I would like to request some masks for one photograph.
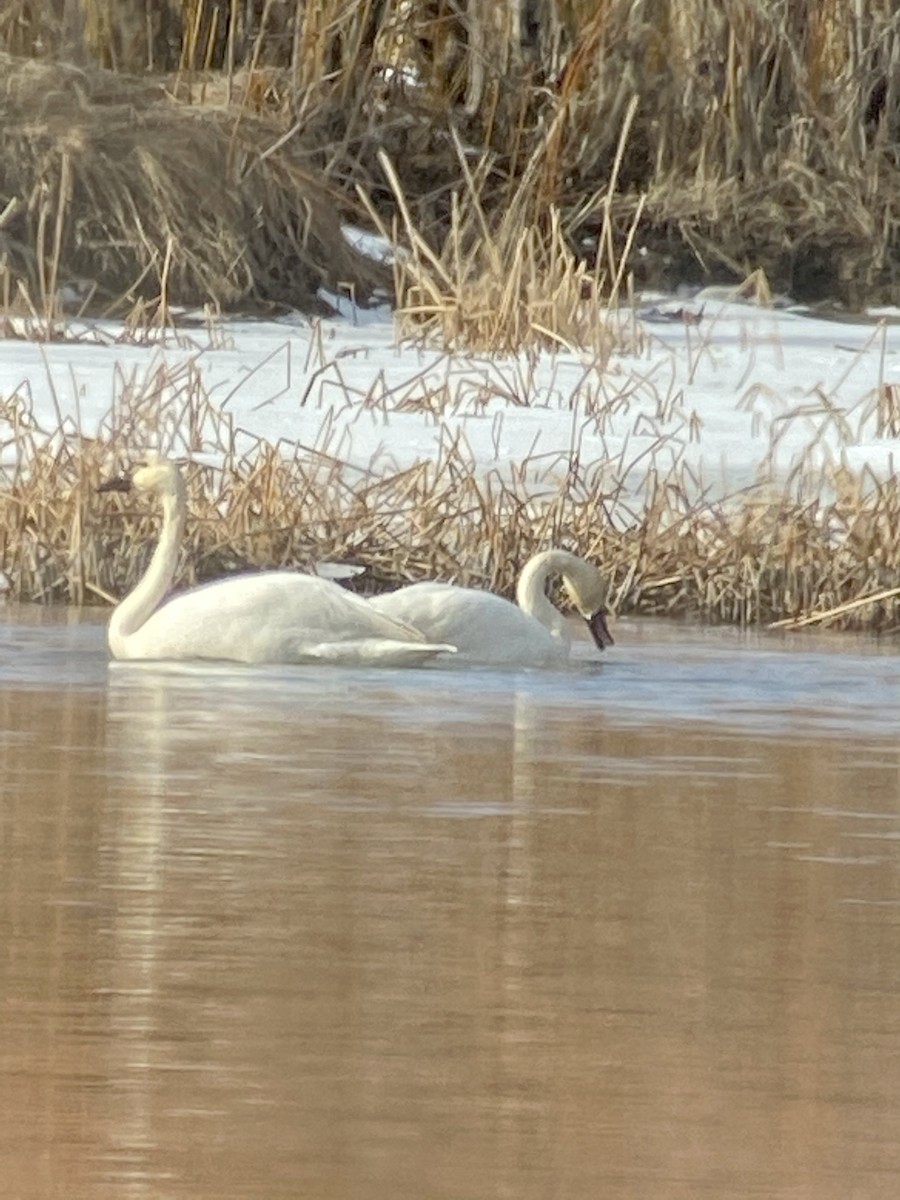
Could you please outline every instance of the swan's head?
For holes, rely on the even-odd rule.
[[[184,495],[184,486],[181,473],[176,463],[151,453],[147,458],[132,469],[102,483],[98,488],[98,492],[117,492],[147,494],[163,497],[178,497]]]
[[[608,590],[606,581],[600,572],[594,565],[573,556],[573,562],[562,572],[566,589],[576,609],[585,620],[597,647],[601,650],[613,645],[614,641],[607,624],[607,598]]]

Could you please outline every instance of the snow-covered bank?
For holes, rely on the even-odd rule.
[[[585,554],[610,556],[618,604],[686,611],[697,608],[724,619],[767,619],[829,606],[894,586],[893,552],[879,531],[893,520],[881,495],[861,537],[860,498],[892,479],[900,424],[900,327],[816,319],[792,311],[699,297],[689,303],[659,299],[627,324],[631,350],[601,364],[576,354],[539,352],[498,360],[396,345],[390,315],[350,310],[335,321],[227,321],[212,331],[198,326],[156,345],[127,344],[112,325],[83,331],[73,340],[49,343],[9,340],[0,343],[0,466],[12,480],[28,426],[30,447],[63,431],[101,439],[109,459],[150,448],[186,455],[207,465],[249,463],[261,451],[323,470],[344,499],[356,489],[367,493],[355,508],[334,497],[319,515],[304,500],[280,518],[306,521],[310,537],[326,537],[325,553],[372,557],[381,531],[392,545],[412,544],[439,511],[442,537],[457,512],[473,528],[431,557],[418,547],[399,565],[404,577],[433,572],[507,587],[518,536],[537,546],[561,539]],[[698,601],[706,559],[728,564],[738,555],[740,579],[716,600]],[[829,557],[834,546],[852,551],[855,565],[826,586]],[[797,530],[782,547],[782,524],[801,508],[805,560],[796,560]],[[779,577],[780,599],[764,599],[760,591],[761,562]],[[404,491],[403,472],[417,472],[413,501]],[[229,501],[219,498],[206,516],[213,522]],[[683,319],[703,310],[699,324]],[[690,542],[685,565],[677,555]]]
[[[205,329],[191,330],[156,347],[82,340],[48,343],[0,341],[0,396],[27,395],[36,423],[47,429],[62,415],[90,435],[127,386],[139,391],[163,364],[176,376],[187,359],[195,362],[211,398],[245,435],[301,444],[367,471],[404,469],[435,455],[439,446],[454,438],[483,469],[527,469],[534,479],[563,470],[572,452],[637,487],[651,465],[663,474],[681,464],[710,498],[730,493],[772,472],[781,480],[802,460],[807,466],[843,461],[855,471],[867,466],[881,477],[891,472],[900,440],[879,432],[878,413],[900,387],[900,327],[845,324],[743,304],[706,304],[702,324],[643,323],[644,344],[638,353],[615,356],[603,372],[588,360],[563,352],[504,359],[452,355],[395,344],[390,316],[357,311],[352,318],[311,324],[304,320],[226,322],[211,340]],[[10,459],[10,429],[0,424],[5,463]],[[179,395],[162,396],[175,412]]]

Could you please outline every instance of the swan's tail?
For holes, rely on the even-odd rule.
[[[382,638],[367,638],[349,641],[303,645],[294,661],[302,662],[366,666],[415,666],[439,656],[457,654],[456,646],[445,644],[405,642]]]

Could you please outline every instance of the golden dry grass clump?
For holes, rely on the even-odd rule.
[[[93,311],[128,312],[138,302],[247,309],[280,305],[311,311],[321,310],[317,288],[349,286],[361,301],[384,276],[380,269],[353,250],[342,235],[334,196],[319,176],[303,167],[281,140],[282,126],[262,117],[176,103],[161,84],[107,72],[0,56],[0,269],[4,302],[49,315],[66,287]]]
[[[400,247],[394,258],[395,317],[400,337],[436,344],[448,350],[505,355],[540,348],[590,351],[594,366],[603,366],[624,334],[614,315],[625,261],[603,263],[598,254],[593,271],[574,253],[565,234],[559,211],[552,206],[539,220],[531,211],[531,193],[524,184],[497,215],[489,213],[483,205],[484,182],[491,170],[491,159],[483,158],[473,170],[457,138],[456,143],[463,185],[451,198],[449,227],[442,247],[433,246],[418,229],[394,166],[385,153],[378,156],[394,194],[401,218],[389,232],[364,194],[372,219],[391,243]]]

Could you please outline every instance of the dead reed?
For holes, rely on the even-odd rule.
[[[539,220],[533,216],[531,191],[523,183],[498,217],[486,211],[483,202],[486,180],[493,168],[489,158],[471,166],[465,149],[455,137],[463,188],[451,196],[449,228],[441,249],[433,247],[416,226],[393,164],[384,153],[378,157],[393,191],[401,220],[388,232],[368,197],[362,196],[372,218],[390,244],[398,248],[394,257],[395,321],[401,338],[436,344],[448,350],[505,355],[537,348],[586,350],[600,370],[615,346],[623,340],[622,326],[614,312],[624,273],[622,260],[607,265],[597,253],[593,270],[575,255],[564,234],[560,212],[552,207]],[[600,236],[601,243],[609,231],[605,227]]]
[[[105,72],[0,56],[4,85],[0,92],[0,286],[5,314],[41,322],[49,337],[55,337],[68,313],[131,315],[133,324],[163,328],[174,324],[173,306],[271,311],[273,306],[324,312],[318,289],[349,286],[361,301],[388,275],[348,245],[342,234],[333,190],[283,142],[281,124],[249,113],[240,123],[224,108],[191,106],[175,102],[162,85]]]
[[[895,631],[900,627],[900,486],[894,481],[825,466],[812,476],[798,470],[776,490],[770,482],[711,503],[682,453],[692,426],[688,413],[676,433],[645,437],[654,422],[644,414],[633,422],[644,449],[621,448],[598,459],[582,452],[583,429],[603,432],[611,407],[582,395],[574,399],[571,443],[500,468],[480,465],[461,432],[443,420],[455,400],[449,388],[417,378],[401,389],[373,388],[364,398],[347,393],[346,405],[389,424],[393,413],[417,409],[432,414],[438,439],[435,455],[411,465],[393,464],[382,449],[365,463],[333,423],[333,407],[324,408],[320,432],[313,445],[255,439],[207,395],[197,363],[190,359],[175,368],[161,359],[141,375],[119,375],[114,403],[97,428],[61,416],[42,426],[26,391],[5,399],[0,414],[0,464],[0,512],[0,566],[13,598],[46,602],[90,603],[119,597],[143,571],[155,534],[157,515],[127,501],[94,495],[96,483],[142,449],[153,448],[188,459],[191,514],[179,584],[188,584],[236,570],[269,567],[311,568],[318,560],[339,560],[367,567],[357,586],[374,589],[423,578],[440,578],[511,594],[518,571],[530,553],[553,544],[568,547],[605,567],[616,612],[699,616],[705,620],[744,624],[824,622],[840,627]],[[658,417],[678,415],[678,398],[660,395]],[[484,387],[502,376],[487,361]],[[620,397],[620,415],[628,415],[629,396]],[[511,394],[519,384],[509,378],[504,385]]]
[[[54,65],[51,83],[32,92],[26,124],[44,133],[25,161],[41,150],[47,188],[35,195],[37,172],[0,189],[29,213],[29,225],[14,238],[31,256],[27,278],[33,300],[53,281],[57,213],[70,188],[77,203],[89,147],[97,148],[97,122],[85,119],[86,100],[101,110],[112,140],[142,161],[143,186],[125,188],[122,161],[109,149],[110,167],[92,190],[113,231],[128,227],[136,246],[122,249],[98,216],[82,236],[116,272],[111,298],[139,284],[154,300],[172,235],[170,299],[182,285],[223,303],[261,296],[291,303],[302,291],[275,268],[284,247],[309,271],[282,196],[299,166],[332,184],[352,207],[362,185],[386,224],[400,215],[397,192],[385,183],[378,154],[390,155],[415,231],[430,247],[442,247],[454,225],[452,196],[466,193],[455,142],[457,134],[473,161],[493,164],[481,181],[480,203],[495,222],[517,196],[527,196],[529,229],[555,208],[568,246],[592,263],[604,229],[637,282],[742,277],[761,266],[778,290],[855,305],[895,296],[900,264],[894,207],[900,176],[897,160],[899,28],[893,0],[786,4],[778,0],[547,0],[539,5],[478,0],[266,0],[251,4],[188,0],[0,0],[0,48],[12,54],[77,64],[86,78],[70,86],[70,74]],[[204,218],[194,241],[173,218],[172,188],[185,173],[185,211]],[[162,95],[198,109],[160,132]],[[0,160],[8,170],[18,147],[7,135]],[[131,194],[140,202],[141,234],[128,213]],[[132,132],[112,111],[123,107],[135,118]],[[203,241],[221,250],[201,268]],[[59,242],[66,255],[73,231],[66,221]],[[639,217],[639,235],[626,256],[629,234]],[[123,97],[110,72],[126,72]],[[307,297],[311,275],[300,271]],[[254,224],[260,202],[263,232]]]

